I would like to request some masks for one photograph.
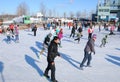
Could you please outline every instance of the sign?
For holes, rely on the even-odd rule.
[[[101,19],[106,19],[106,16],[101,16]]]

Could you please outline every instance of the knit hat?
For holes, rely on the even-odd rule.
[[[94,34],[93,33],[92,38],[96,39],[98,37],[96,36],[98,35]]]

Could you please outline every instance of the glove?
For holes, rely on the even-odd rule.
[[[95,55],[95,52],[92,53]]]
[[[88,53],[89,54],[91,54],[90,50]]]

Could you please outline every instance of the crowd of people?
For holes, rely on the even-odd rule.
[[[61,27],[62,25],[58,23],[48,23],[47,26],[44,24],[43,23],[43,27],[46,31],[47,27],[49,31],[50,30],[49,34],[47,34],[45,38],[43,43],[43,47],[41,51],[40,50],[40,55],[42,55],[45,50],[49,50],[47,52],[47,60],[48,64],[46,70],[45,68],[44,76],[48,78],[50,78],[48,75],[49,70],[51,70],[51,77],[52,82],[58,82],[55,77],[55,61],[54,61],[57,56],[61,57],[60,56],[60,55],[58,51],[58,47],[62,47],[62,40],[64,32],[63,28]],[[80,42],[80,38],[86,35],[83,35],[83,27],[85,27],[85,30],[88,26],[88,42],[87,42],[85,47],[84,50],[84,57],[81,64],[80,65],[80,69],[82,70],[84,69],[84,65],[87,60],[87,65],[85,66],[90,67],[91,67],[92,54],[95,54],[95,46],[94,44],[97,38],[97,36],[98,35],[94,34],[94,29],[92,23],[89,25],[84,24],[75,22],[73,23],[63,23],[65,28],[67,25],[68,29],[71,29],[71,33],[69,37],[71,38],[72,37],[75,41],[77,40],[79,44]],[[10,24],[8,28],[7,28],[5,32],[4,32],[7,38],[7,43],[11,44],[11,38],[14,38],[14,40],[17,44],[19,41],[19,25],[14,24]],[[114,31],[116,27],[112,24],[111,23],[109,34],[104,36],[102,40],[101,39],[101,43],[100,47],[105,47],[106,43],[107,43],[107,39],[109,35],[115,35]],[[38,25],[33,25],[31,31],[33,31],[33,35],[36,36],[37,36],[36,32],[38,27],[36,26]],[[117,28],[117,32],[118,30],[120,33],[120,24]],[[101,25],[99,25],[99,33],[101,30]],[[106,29],[108,27],[105,27],[105,31]]]

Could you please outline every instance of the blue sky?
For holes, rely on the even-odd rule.
[[[98,0],[1,0],[0,7],[0,14],[4,13],[8,13],[13,14],[16,12],[16,9],[20,3],[25,2],[28,6],[31,14],[32,13],[38,13],[36,12],[40,11],[40,4],[41,2],[45,4],[43,5],[46,5],[47,10],[51,9],[51,10],[55,9],[57,13],[58,12],[61,16],[63,13],[64,12],[65,12],[69,14],[70,12],[74,12],[74,13],[78,11],[82,11],[81,12],[85,10],[88,11],[97,9],[96,8],[96,7]]]

